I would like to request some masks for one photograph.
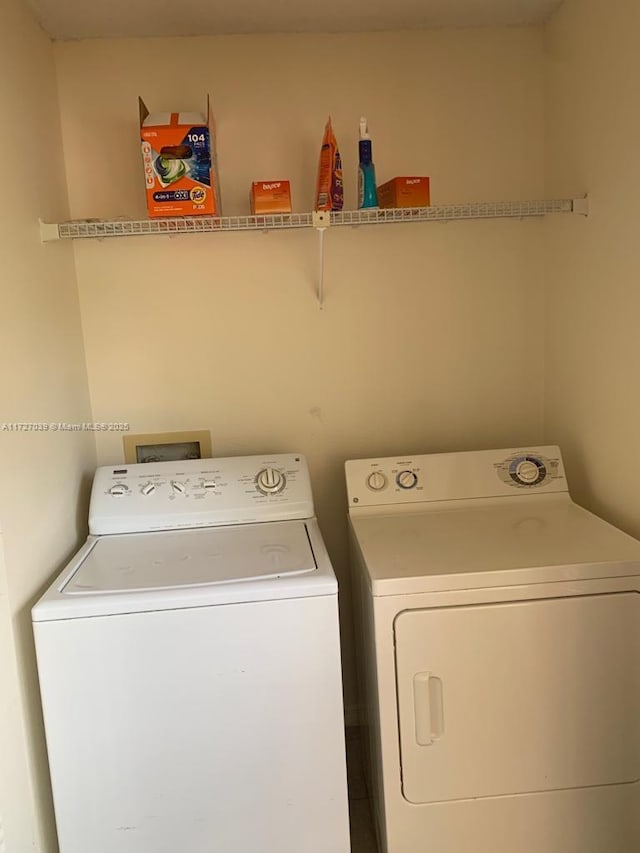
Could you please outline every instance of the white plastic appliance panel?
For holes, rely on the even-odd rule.
[[[349,853],[349,839],[336,595],[315,598],[39,623],[34,626],[59,841],[62,853],[177,853],[209,853],[213,851],[299,853]]]
[[[305,529],[317,568],[313,571],[301,573],[284,573],[275,577],[242,577],[221,583],[210,583],[139,589],[135,591],[70,594],[64,591],[97,545],[113,542],[123,539],[148,537],[152,545],[156,537],[189,540],[193,537],[196,544],[201,536],[206,540],[217,539],[215,530],[200,530],[118,535],[101,537],[89,536],[85,543],[32,609],[32,618],[34,622],[151,611],[156,611],[278,599],[287,599],[337,594],[337,583],[316,518],[312,518],[300,523]],[[127,562],[121,563],[116,552],[113,568],[114,576]],[[260,525],[268,537],[270,524]],[[285,531],[289,523],[277,522],[274,527],[284,526]],[[217,530],[224,536],[230,527]],[[127,548],[119,554],[123,559]],[[236,529],[252,529],[248,526]]]
[[[503,797],[457,800],[417,805],[407,802],[402,793],[394,634],[394,622],[400,611],[480,603],[488,603],[639,590],[637,577],[564,582],[553,582],[522,586],[377,597],[366,596],[365,635],[371,641],[364,646],[367,680],[363,715],[370,746],[363,753],[372,760],[372,806],[377,826],[379,853],[422,853],[428,837],[430,848],[438,853],[515,853],[637,853],[640,847],[640,783],[563,790]],[[356,572],[363,577],[365,570],[360,557],[356,555]],[[357,585],[363,593],[367,586]]]
[[[569,492],[560,452],[557,446],[539,446],[533,447],[435,454],[428,454],[353,460],[346,461],[345,468],[349,509],[357,508],[495,497]],[[541,480],[529,484],[518,483],[509,475],[510,465],[528,458],[538,458],[544,465],[545,473]]]
[[[435,590],[481,588],[517,583],[539,583],[546,580],[565,580],[638,574],[640,570],[640,542],[574,503],[567,493],[451,502],[442,510],[440,504],[429,504],[426,511],[412,512],[410,506],[395,507],[381,515],[378,508],[350,511],[350,524],[365,562],[371,590],[374,596],[427,592]]]
[[[403,794],[410,803],[428,803],[635,782],[640,777],[640,675],[637,664],[640,654],[640,596],[634,592],[405,611],[395,619],[396,659]]]
[[[372,597],[368,592],[368,573],[354,536],[352,540],[353,564],[358,580],[353,592],[363,596],[363,665],[360,672],[365,678],[361,715],[370,746],[363,753],[371,759],[371,803],[377,826],[379,853],[414,853],[425,850],[425,839],[429,838],[429,847],[438,853],[515,853],[636,853],[640,848],[640,783],[560,790],[538,793],[414,804],[403,798],[402,789],[394,639],[394,622],[400,612],[474,604],[591,595],[640,590],[638,577],[615,576],[559,582],[560,578],[523,585],[500,586],[496,581],[491,587]]]
[[[113,535],[99,537],[94,547],[62,591],[67,594],[81,595],[169,588],[178,586],[220,583],[236,583],[291,574],[303,574],[315,571],[316,563],[310,546],[305,523],[300,520],[265,524],[207,528],[184,531],[164,531],[152,533]]]
[[[299,454],[272,454],[274,455],[187,460],[99,467],[93,481],[89,514],[89,530],[95,535],[216,526],[312,517],[314,513],[310,480],[306,459]],[[269,470],[279,483],[274,492],[265,494],[260,488],[259,474]]]

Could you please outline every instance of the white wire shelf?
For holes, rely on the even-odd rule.
[[[106,220],[90,219],[56,223],[40,223],[42,242],[63,239],[102,238],[150,235],[172,235],[234,231],[260,231],[308,228],[325,228],[331,226],[354,226],[396,223],[507,218],[528,218],[560,213],[576,213],[584,215],[588,213],[587,198],[530,201],[484,202],[444,205],[416,208],[380,209],[332,212],[327,219],[327,214],[301,213],[247,216],[191,217],[136,220],[118,219]]]

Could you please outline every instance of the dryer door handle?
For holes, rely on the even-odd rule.
[[[444,734],[443,701],[443,692],[441,679],[429,672],[422,672],[414,675],[413,682],[415,728],[416,743],[421,746],[430,746]]]

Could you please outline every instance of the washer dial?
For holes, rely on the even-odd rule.
[[[109,488],[108,493],[113,496],[123,496],[129,492],[129,487],[122,483],[117,483]]]
[[[266,495],[280,493],[284,488],[286,483],[286,479],[283,473],[272,467],[266,467],[257,474],[255,482],[258,489],[261,493]]]

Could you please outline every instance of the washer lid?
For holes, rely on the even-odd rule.
[[[235,526],[218,529],[201,529],[189,531],[115,535],[99,538],[87,558],[61,590],[66,595],[92,595],[105,593],[166,589],[185,586],[244,582],[259,579],[279,577],[286,574],[303,574],[315,571],[316,565],[304,524],[294,522]]]
[[[91,537],[33,610],[34,621],[124,613],[335,594],[338,587],[314,518],[305,521],[291,521],[178,531],[126,534]]]
[[[391,512],[373,509],[349,512],[352,527],[374,595],[406,594],[459,589],[476,589],[511,584],[622,576],[640,574],[640,542],[576,504],[565,494],[532,497],[498,498],[441,502],[419,512],[403,506]]]

